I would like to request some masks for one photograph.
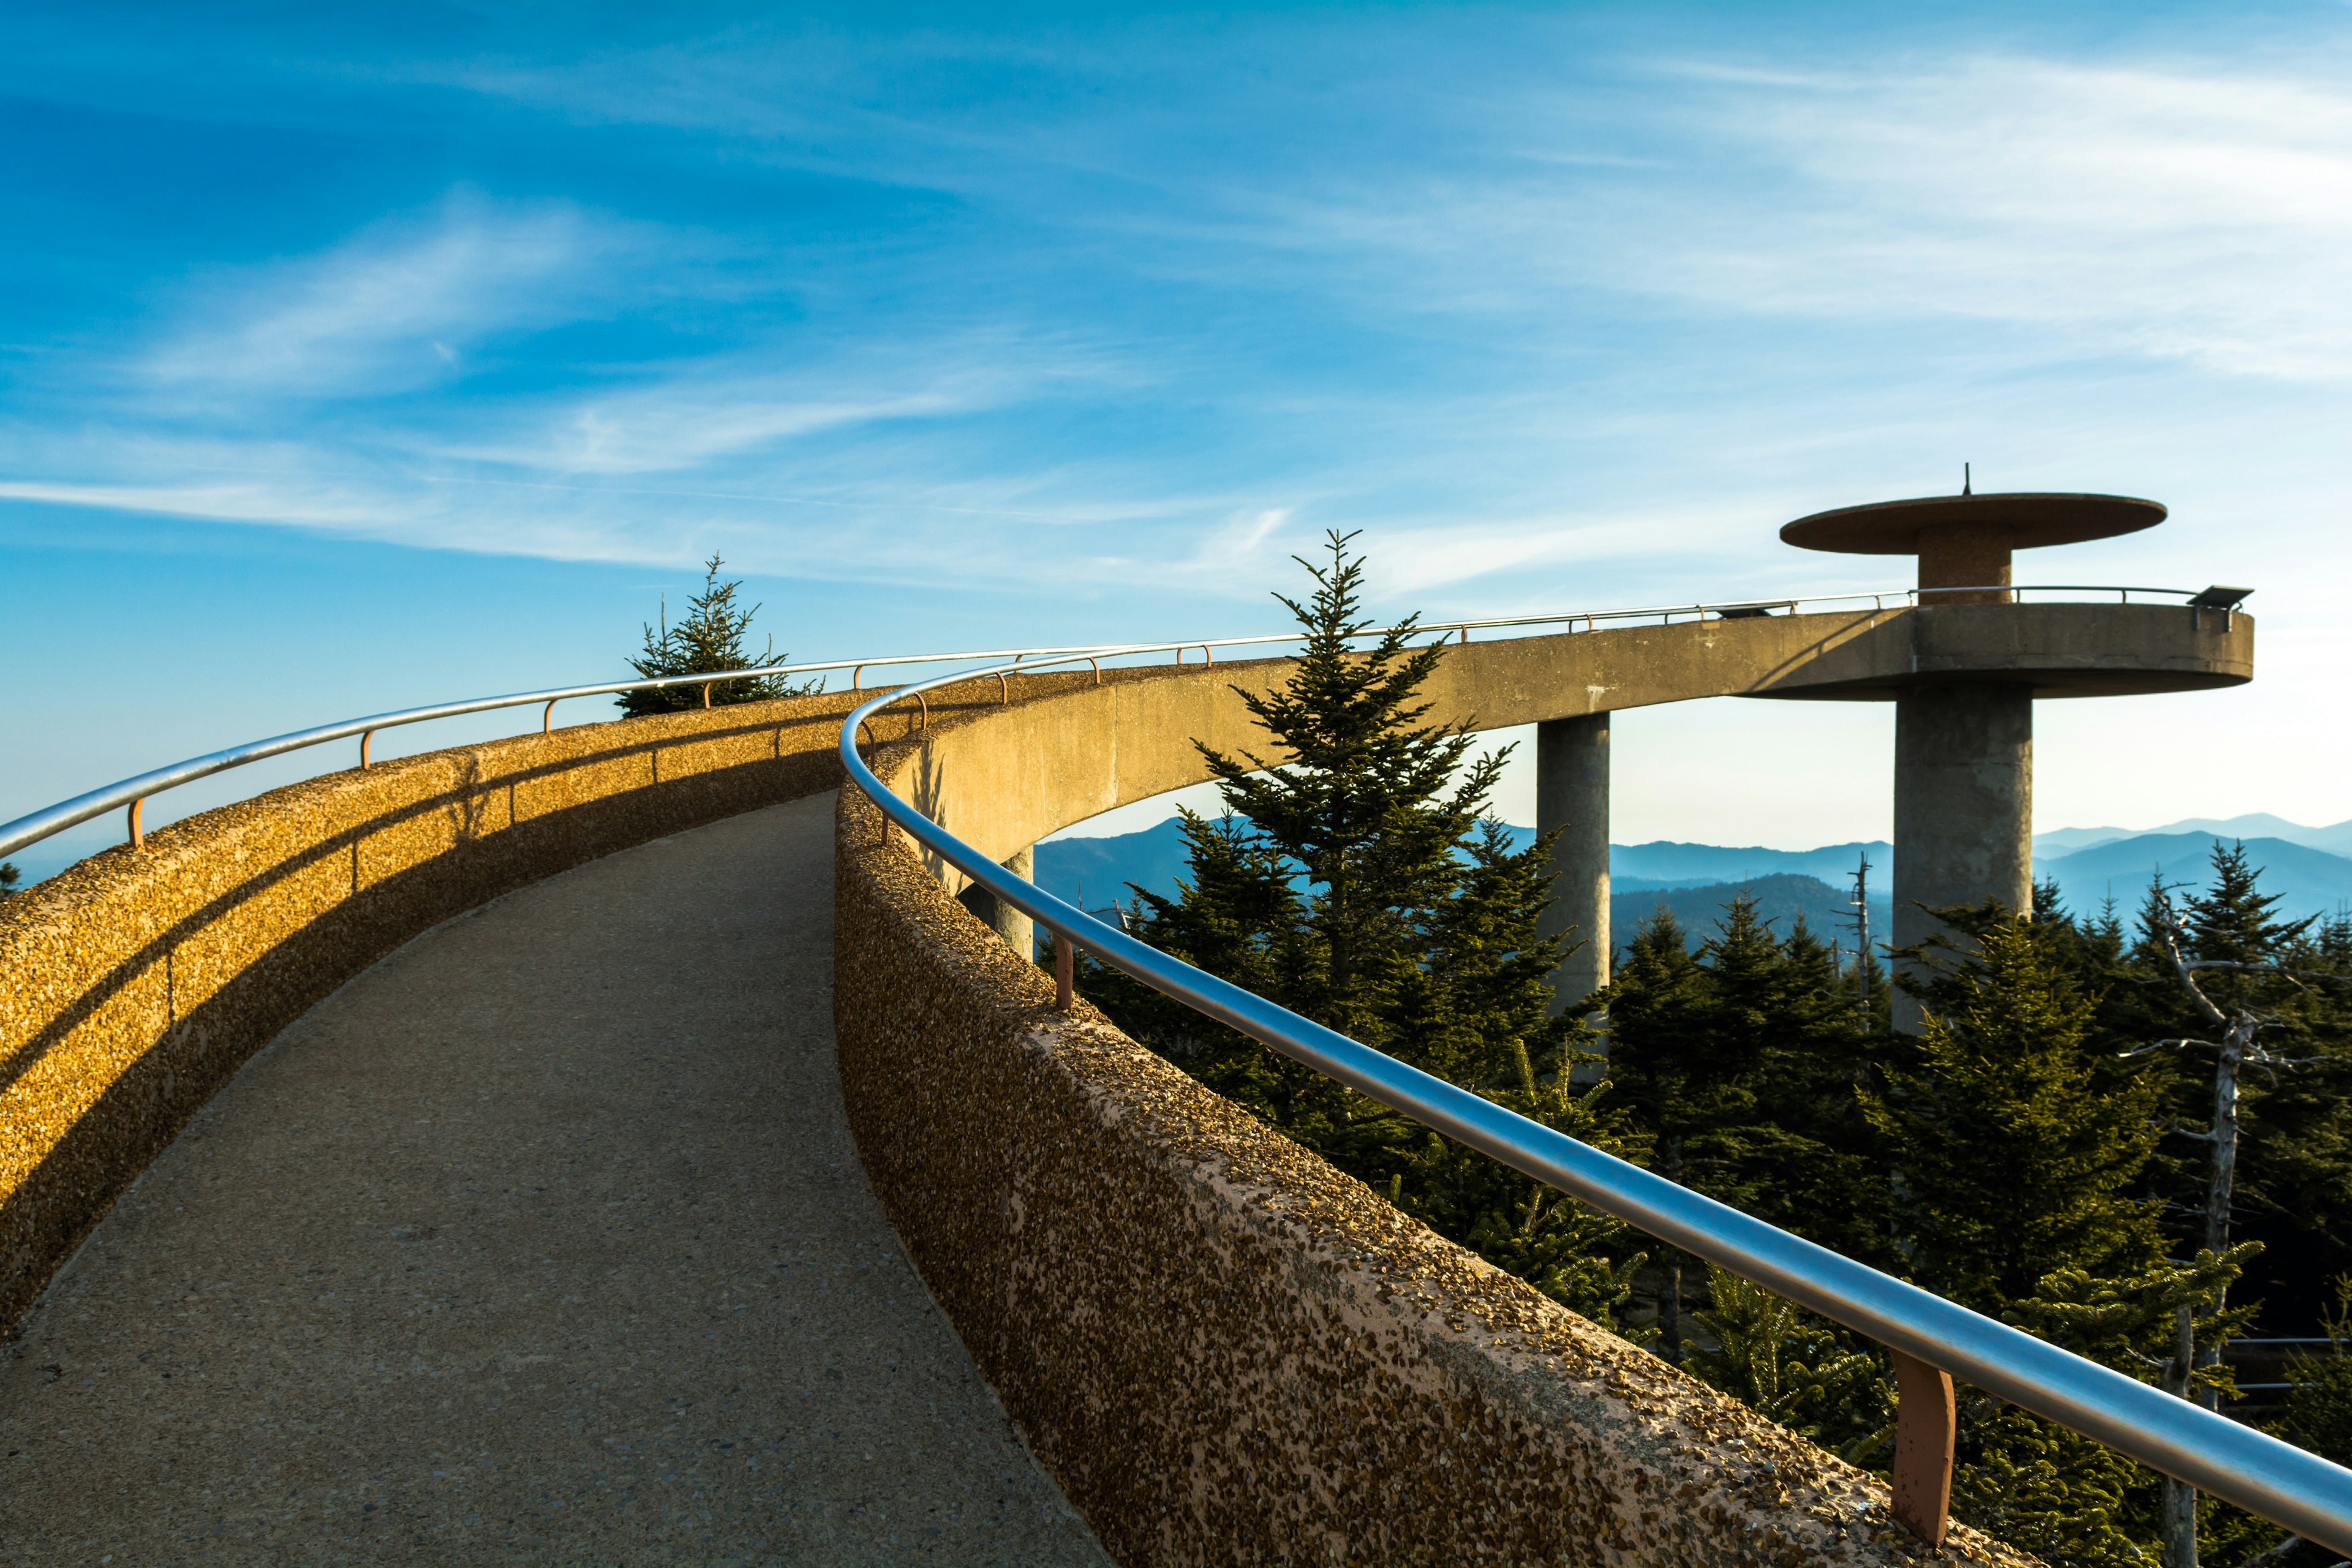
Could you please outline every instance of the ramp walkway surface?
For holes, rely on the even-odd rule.
[[[0,1563],[429,1563],[1106,1564],[1108,1560],[1027,1452],[906,1258],[865,1177],[840,1108],[832,1034],[832,795],[751,813],[632,849],[536,884],[430,931],[347,984],[250,1061],[101,1222],[0,1356]]]

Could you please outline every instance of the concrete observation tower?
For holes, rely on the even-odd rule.
[[[2030,909],[2032,895],[2032,708],[2036,700],[2201,689],[2241,683],[2252,677],[2251,624],[2233,611],[2248,590],[2210,588],[2188,602],[2129,603],[2127,590],[2079,590],[2072,599],[2020,604],[2011,589],[2013,552],[2130,534],[2163,521],[2168,509],[2152,500],[2091,493],[1960,494],[1824,510],[1784,525],[1780,539],[1801,549],[1917,558],[1916,606],[1849,614],[1787,614],[1784,624],[1820,628],[1789,649],[1796,656],[1738,694],[1809,700],[1891,700],[1896,705],[1893,944],[1918,944],[1939,927],[1923,910],[1998,901]],[[1590,941],[1558,973],[1562,1007],[1608,978],[1611,942],[1608,910],[1609,712],[1600,711],[1540,723],[1537,742],[1538,827],[1565,829],[1557,851],[1553,930],[1572,925]],[[1767,611],[1745,609],[1703,624],[1734,638]],[[1897,993],[1895,1026],[1916,1030],[1919,1010]]]

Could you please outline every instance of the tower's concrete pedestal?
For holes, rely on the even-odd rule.
[[[1913,687],[1896,697],[1893,946],[1913,946],[1947,929],[1927,910],[1995,900],[2013,910],[2031,910],[2032,689],[2021,684],[1957,682]],[[1918,1003],[1898,989],[1893,1002],[1895,1028],[1916,1033],[1922,1024]]]

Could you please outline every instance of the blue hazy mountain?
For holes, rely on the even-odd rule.
[[[2137,837],[2195,833],[2242,839],[2271,838],[2341,856],[2352,856],[2352,820],[2318,827],[2307,827],[2268,813],[2252,813],[2230,818],[2191,817],[2145,831],[2116,827],[2063,828],[2034,836],[2033,846],[2037,858],[2052,859],[2101,845]]]
[[[2239,841],[2238,832],[2184,831],[2132,835],[2097,842],[2064,854],[2037,856],[2035,876],[2057,882],[2069,907],[2078,914],[2095,914],[2111,893],[2126,919],[2137,910],[2155,875],[2196,892],[2210,882],[2210,862],[2214,844]],[[2288,916],[2334,912],[2352,901],[2352,858],[2275,837],[2243,837],[2242,841],[2252,863],[2262,868],[2262,890],[2283,896],[2277,910]]]
[[[1661,903],[1671,910],[1695,942],[1714,932],[1723,906],[1743,890],[1784,932],[1801,913],[1816,934],[1851,943],[1851,875],[1861,854],[1870,856],[1873,940],[1884,942],[1891,927],[1892,849],[1885,841],[1860,841],[1801,851],[1659,841],[1612,847],[1612,933],[1621,945]],[[2179,831],[2137,834],[2123,830],[2064,829],[2037,837],[2036,877],[2055,880],[2070,909],[2094,916],[2111,889],[2126,915],[2136,910],[2154,873],[2194,891],[2205,887],[2212,844],[2242,837],[2269,891],[2280,894],[2285,914],[2332,913],[2352,902],[2352,858],[2273,835],[2242,835],[2242,830],[2280,820],[2261,816],[2198,820]],[[1093,910],[1132,901],[1129,881],[1171,897],[1187,863],[1178,821],[1173,819],[1139,833],[1106,837],[1057,839],[1038,845],[1035,874],[1047,890]],[[1508,827],[1515,846],[1532,840],[1531,828]],[[2307,837],[2333,834],[2335,829],[2298,829]]]
[[[1867,853],[1872,862],[1871,889],[1874,903],[1885,898],[1890,883],[1891,845],[1874,840],[1796,851],[1664,842],[1611,847],[1612,885],[1620,891],[1706,888],[1782,875],[1808,876],[1841,889],[1847,888],[1860,855]],[[1043,842],[1036,848],[1039,884],[1075,902],[1082,882],[1086,904],[1095,908],[1128,897],[1123,885],[1130,880],[1163,896],[1171,895],[1186,863],[1179,820],[1172,819],[1138,833],[1095,838],[1069,837]],[[1506,826],[1514,847],[1523,847],[1535,837],[1531,827]]]
[[[1690,888],[1733,883],[1781,875],[1809,876],[1836,889],[1848,889],[1861,858],[1866,854],[1871,863],[1870,883],[1874,902],[1891,886],[1892,845],[1885,841],[1857,841],[1801,851],[1778,850],[1758,847],[1732,847],[1673,841],[1655,841],[1639,845],[1612,845],[1611,854],[1612,885],[1620,889]]]
[[[1868,849],[1873,861],[1872,922],[1875,937],[1883,941],[1891,916],[1885,880],[1890,848],[1880,841],[1800,852],[1675,844],[1612,847],[1612,932],[1620,945],[1659,907],[1669,908],[1695,944],[1716,932],[1724,906],[1743,891],[1756,902],[1760,913],[1785,932],[1800,914],[1818,934],[1851,944],[1850,873],[1858,854]],[[1051,839],[1035,847],[1035,877],[1043,889],[1091,910],[1134,900],[1129,882],[1171,898],[1188,865],[1179,821],[1172,819],[1140,832],[1103,837]],[[1507,829],[1517,847],[1533,841],[1533,829],[1513,826]],[[1815,866],[1838,879],[1835,886],[1810,869]],[[1654,873],[1634,875],[1633,865]]]
[[[1150,828],[1135,833],[1100,837],[1067,837],[1039,842],[1034,850],[1034,878],[1043,889],[1090,910],[1135,901],[1130,881],[1164,897],[1173,897],[1189,861],[1181,834],[1181,820],[1172,817]]]

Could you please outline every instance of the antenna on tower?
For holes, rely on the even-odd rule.
[[[1970,470],[1971,465],[1964,461],[1964,479],[1963,496],[1972,495],[1972,476]]]

